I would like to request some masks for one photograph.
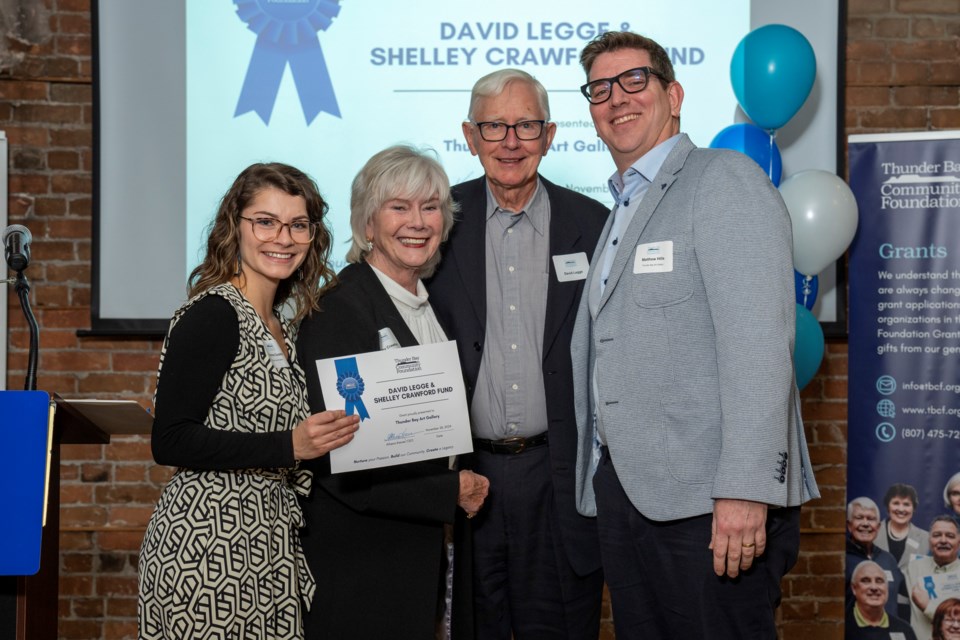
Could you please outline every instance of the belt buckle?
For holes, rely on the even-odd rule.
[[[526,447],[526,438],[518,436],[514,436],[503,439],[501,443],[510,449],[510,453],[514,454],[518,454],[524,451]]]

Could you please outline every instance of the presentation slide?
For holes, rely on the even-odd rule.
[[[667,48],[685,91],[681,127],[698,146],[706,146],[725,127],[742,120],[730,82],[730,61],[735,47],[754,25],[776,21],[775,2],[751,9],[750,1],[677,0],[643,3],[625,11],[624,3],[605,0],[583,3],[421,0],[414,4],[378,1],[294,0],[226,0],[164,4],[162,8],[128,0],[99,0],[100,82],[101,112],[99,262],[94,322],[120,319],[120,326],[161,327],[183,299],[187,274],[202,259],[206,230],[225,191],[240,171],[253,162],[276,161],[293,165],[313,176],[330,207],[328,222],[334,235],[332,267],[342,269],[349,240],[349,195],[352,179],[370,156],[391,144],[406,143],[435,150],[453,184],[482,175],[480,163],[469,151],[461,132],[473,83],[487,73],[512,66],[533,74],[547,89],[557,134],[540,170],[551,181],[611,204],[606,182],[614,168],[605,144],[597,138],[580,86],[586,80],[578,59],[584,44],[603,31],[627,29],[653,37]],[[130,110],[122,96],[133,83],[143,109],[152,108],[167,126],[145,126],[142,112],[135,118],[150,150],[151,177],[143,177],[123,146],[130,136],[107,131]],[[182,31],[181,36],[167,38],[168,56],[155,49],[144,55],[143,42],[129,23]],[[124,230],[149,229],[168,250],[151,259],[151,247],[121,247]],[[823,3],[834,44],[827,82],[835,82],[836,1]],[[830,170],[835,162],[835,116],[831,116],[826,155]],[[131,57],[145,59],[147,67],[172,66],[149,80]],[[140,270],[147,279],[163,277],[164,282],[146,291],[139,287]],[[123,197],[110,196],[114,181],[127,191]],[[118,81],[107,70],[131,67]],[[782,146],[785,173],[791,169],[788,151]],[[127,218],[145,216],[146,228]],[[104,60],[107,53],[123,57],[122,62]],[[813,168],[809,161],[792,170]]]

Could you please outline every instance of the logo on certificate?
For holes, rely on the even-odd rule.
[[[412,356],[400,359],[395,359],[396,367],[396,373],[399,374],[421,371],[421,367],[420,358],[416,356]]]

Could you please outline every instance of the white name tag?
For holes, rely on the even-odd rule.
[[[633,269],[633,274],[660,273],[673,271],[673,241],[659,241],[661,242],[647,243],[638,245],[636,250]]]
[[[573,254],[559,255],[552,257],[559,282],[565,282],[582,280],[586,279],[589,268],[589,263],[585,251]]]
[[[906,635],[902,632],[890,632],[889,636],[891,640],[906,640]]]
[[[290,366],[282,350],[276,340],[271,337],[263,340],[263,347],[271,363],[274,367],[282,369]]]
[[[907,537],[906,542],[907,546],[909,546],[915,549],[919,548],[919,544],[916,540],[908,538]]]
[[[888,582],[892,582],[894,581],[894,577],[891,570],[884,570],[884,573]]]

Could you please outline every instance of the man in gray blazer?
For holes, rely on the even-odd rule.
[[[598,243],[578,313],[571,348],[578,433],[577,508],[584,515],[597,515],[604,571],[611,595],[617,638],[775,638],[774,611],[780,600],[780,578],[795,564],[799,543],[799,504],[819,495],[809,462],[792,362],[795,324],[791,223],[779,193],[753,161],[736,152],[698,149],[679,130],[683,93],[666,52],[656,42],[629,32],[609,32],[588,43],[580,57],[589,81],[583,87],[598,135],[609,148],[617,169],[609,182],[617,204]]]

